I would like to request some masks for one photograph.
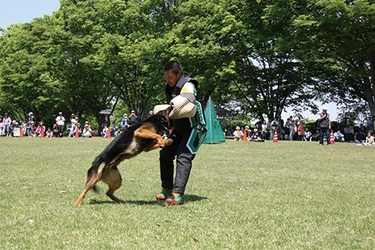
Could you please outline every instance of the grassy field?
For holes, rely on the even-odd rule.
[[[120,204],[114,203],[105,194],[107,187],[100,182],[100,195],[90,191],[79,208],[72,205],[84,187],[86,172],[94,158],[109,143],[108,139],[96,138],[88,139],[0,138],[0,249],[7,249],[375,249],[375,174],[374,169],[375,147],[361,147],[348,143],[336,143],[331,146],[320,146],[314,142],[292,142],[288,141],[257,143],[227,141],[221,144],[203,145],[196,158],[186,192],[186,203],[181,206],[169,206],[155,200],[154,196],[160,191],[158,150],[142,154],[120,164],[119,169],[123,177],[123,185],[115,194],[127,202]]]

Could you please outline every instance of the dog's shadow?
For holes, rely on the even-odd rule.
[[[99,200],[91,199],[89,204],[97,205],[102,204],[126,204],[145,205],[154,205],[158,204],[165,205],[165,201],[151,200],[147,201],[143,200],[125,200],[122,202],[117,202],[109,200]],[[185,203],[190,202],[198,202],[204,200],[209,198],[195,195],[185,195],[184,197]]]

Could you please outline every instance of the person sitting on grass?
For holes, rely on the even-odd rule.
[[[250,139],[251,142],[264,142],[264,140],[262,139],[260,134],[257,129],[254,129]]]
[[[46,136],[44,137],[49,138],[53,138],[54,137],[53,134],[53,130],[52,132],[51,128],[48,128],[46,132]]]
[[[303,131],[302,140],[305,141],[312,141],[312,134],[306,126],[304,133]]]
[[[369,132],[367,135],[365,142],[360,144],[356,144],[359,146],[374,146],[375,144],[373,133]]]
[[[345,141],[344,137],[344,133],[343,135],[340,130],[337,130],[334,134],[334,141],[337,142],[343,142]]]
[[[240,128],[241,127],[237,126],[235,131],[233,133],[234,138],[236,141],[240,141],[242,139],[243,133],[240,129]]]
[[[108,129],[107,125],[104,125],[103,129],[101,133],[101,135],[103,138],[107,138]]]

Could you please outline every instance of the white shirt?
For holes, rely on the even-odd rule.
[[[65,119],[62,115],[60,115],[56,117],[56,122],[59,126],[64,125]]]

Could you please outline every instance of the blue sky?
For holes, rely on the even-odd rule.
[[[33,18],[42,17],[45,15],[51,15],[53,11],[55,11],[59,9],[60,4],[59,0],[0,0],[0,27],[5,29],[11,24],[31,22]]]

